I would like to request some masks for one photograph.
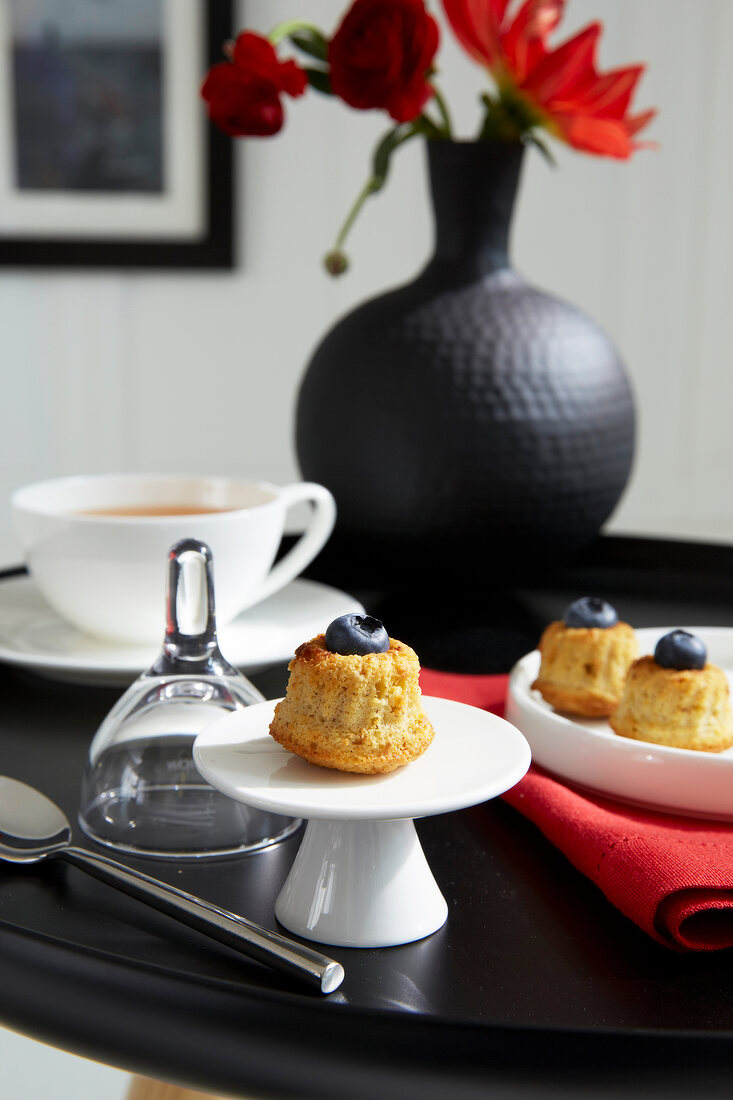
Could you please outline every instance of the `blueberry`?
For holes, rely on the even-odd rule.
[[[686,670],[701,669],[706,665],[707,653],[704,643],[696,636],[684,630],[677,629],[668,633],[659,639],[655,648],[654,658],[657,664],[666,669]]]
[[[586,596],[576,600],[567,607],[563,617],[565,625],[572,628],[601,628],[606,629],[614,626],[618,620],[617,612],[610,604],[600,598]]]
[[[330,651],[343,655],[362,655],[385,652],[391,647],[389,637],[381,621],[371,616],[364,616],[356,614],[348,614],[335,619],[328,627],[325,633],[325,644]]]

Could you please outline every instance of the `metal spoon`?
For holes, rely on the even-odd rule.
[[[112,884],[138,899],[259,962],[306,981],[323,993],[331,993],[341,984],[345,972],[340,964],[313,950],[210,903],[96,853],[71,846],[71,826],[60,808],[35,788],[12,778],[0,776],[0,859],[16,863],[33,863],[54,856],[79,866],[97,878]]]

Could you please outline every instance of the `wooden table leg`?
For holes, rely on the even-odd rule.
[[[203,1093],[198,1091],[140,1076],[134,1076],[131,1083],[125,1100],[225,1100],[225,1098]],[[247,1100],[247,1097],[241,1097],[237,1100]]]

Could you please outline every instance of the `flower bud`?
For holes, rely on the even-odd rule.
[[[324,259],[324,265],[329,274],[336,276],[343,274],[348,269],[349,263],[348,258],[342,251],[335,249],[328,253]]]

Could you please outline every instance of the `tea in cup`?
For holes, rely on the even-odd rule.
[[[329,538],[335,521],[335,504],[331,493],[321,485],[304,481],[284,486],[224,477],[163,474],[104,474],[63,478],[38,482],[16,490],[11,499],[13,525],[31,575],[43,596],[61,617],[82,631],[106,639],[134,644],[159,642],[165,629],[165,592],[168,550],[181,538],[193,537],[207,544],[212,550],[216,590],[216,616],[220,626],[288,584],[314,559]],[[275,560],[290,508],[305,501],[313,505],[308,525],[298,541],[279,561]]]

